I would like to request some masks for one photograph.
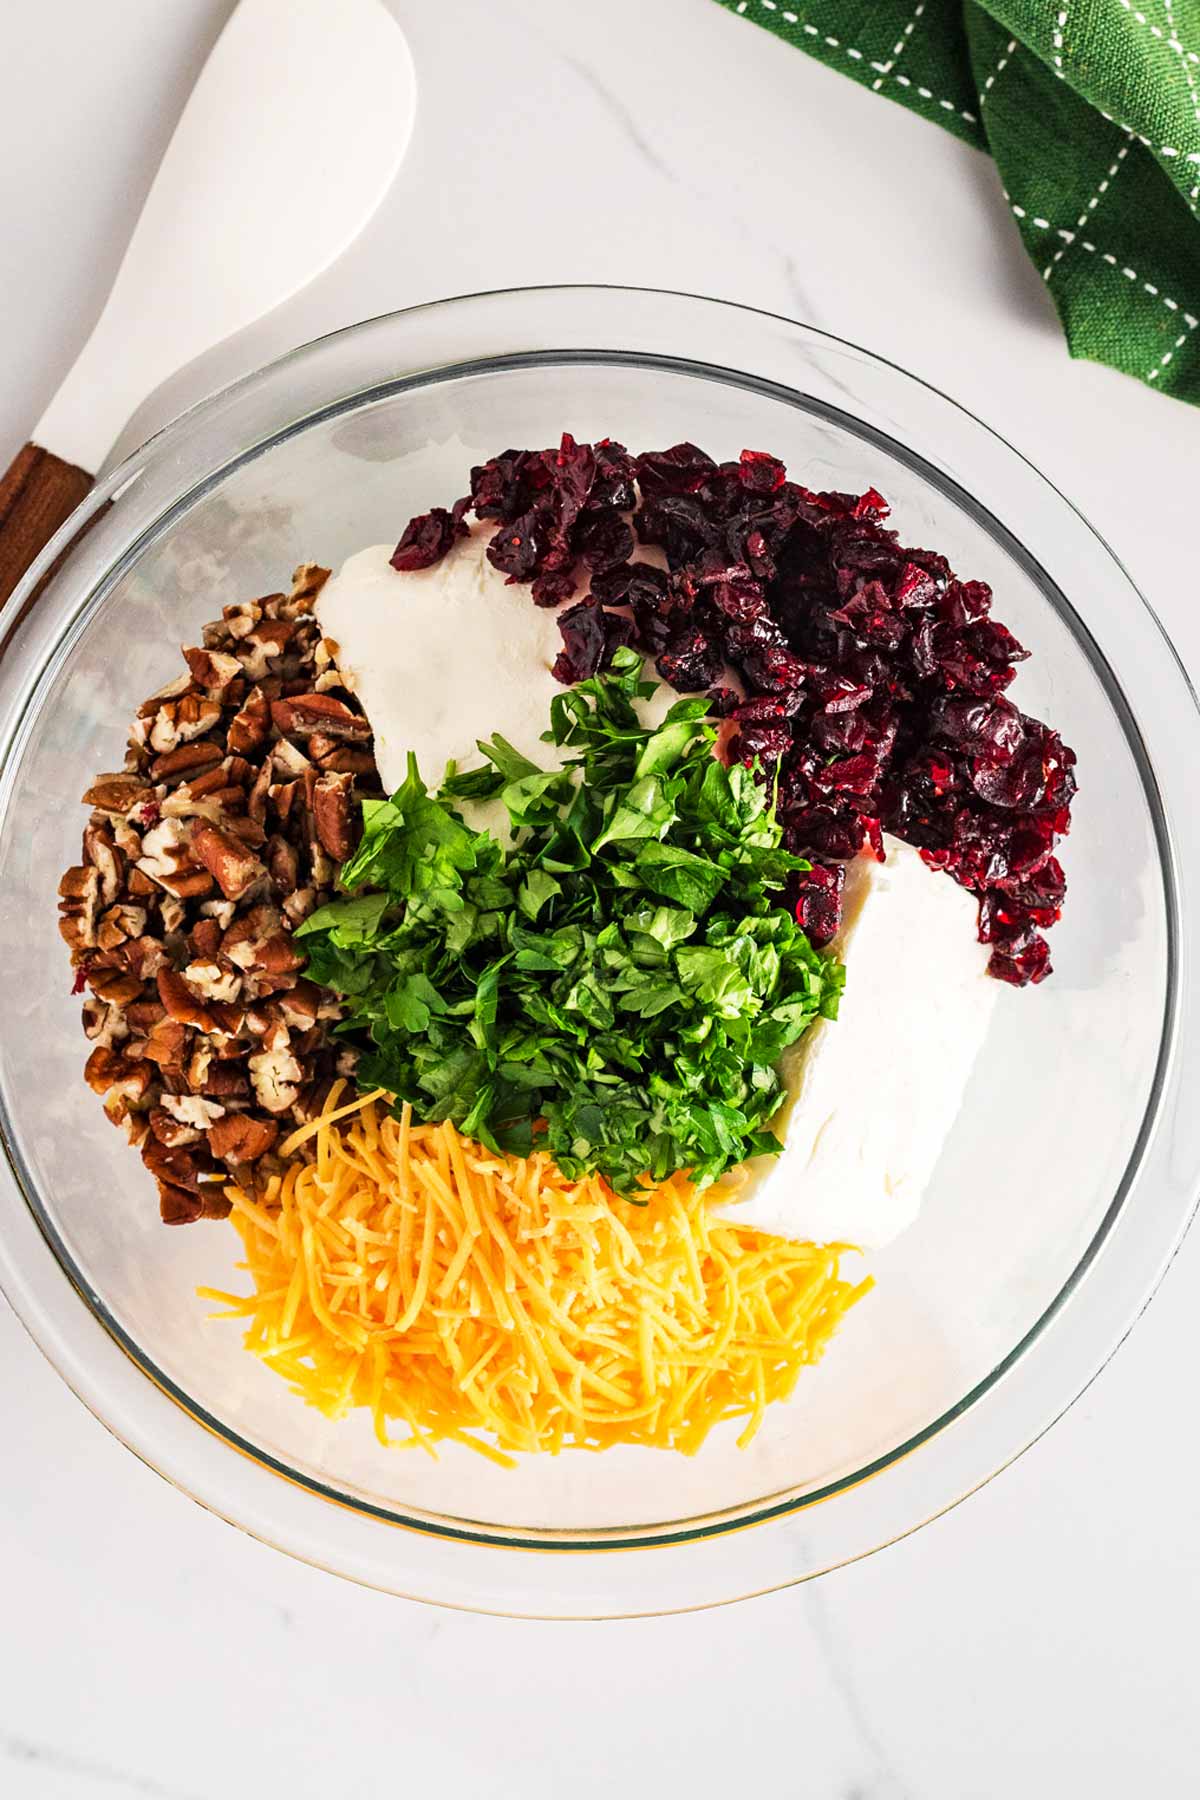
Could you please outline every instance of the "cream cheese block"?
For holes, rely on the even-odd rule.
[[[732,1219],[790,1239],[880,1247],[913,1222],[959,1108],[1002,985],[987,975],[988,948],[976,940],[976,900],[948,877],[928,870],[915,849],[885,834],[885,862],[863,853],[848,865],[842,927],[832,947],[846,964],[846,983],[837,1021],[818,1020],[786,1054],[780,1069],[789,1093],[771,1126],[785,1147],[779,1156],[754,1159],[725,1177],[713,1194],[737,1194],[735,1205],[718,1207]]]

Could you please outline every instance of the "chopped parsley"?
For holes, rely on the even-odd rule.
[[[448,1119],[492,1148],[519,1153],[544,1147],[568,1177],[598,1170],[622,1194],[635,1196],[642,1176],[658,1180],[685,1168],[703,1185],[750,1156],[779,1151],[766,1126],[782,1099],[778,1058],[818,1017],[835,1018],[845,970],[815,950],[780,899],[788,876],[810,865],[784,849],[772,797],[747,768],[722,766],[711,754],[716,735],[703,698],[678,700],[657,730],[641,726],[633,702],[653,692],[633,651],[619,650],[611,671],[555,696],[546,740],[560,752],[556,767],[542,770],[499,737],[479,745],[488,767],[448,777],[438,795],[429,794],[410,755],[406,781],[389,800],[365,800],[363,839],[339,877],[351,897],[323,906],[302,925],[311,976],[343,997],[347,1014],[339,1030],[363,1047],[359,1081],[387,1089],[425,1121]],[[463,822],[458,802],[500,799],[515,836],[512,848]]]

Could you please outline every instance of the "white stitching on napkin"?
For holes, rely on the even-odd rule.
[[[916,7],[894,48],[891,56],[885,68],[873,84],[873,88],[876,92],[882,87],[884,79],[891,73],[911,38],[913,32],[925,9],[926,0],[918,0]]]
[[[1146,14],[1135,8],[1130,0],[1119,0],[1119,4],[1139,23],[1147,27],[1153,36],[1166,43],[1169,48],[1189,62],[1200,64],[1200,54],[1185,49],[1177,35],[1169,7],[1164,8],[1168,15],[1168,31],[1174,35],[1169,35],[1149,20]]]
[[[1189,59],[1179,42],[1177,29],[1174,17],[1172,0],[1163,0],[1164,11],[1171,37],[1166,40],[1172,49],[1177,46],[1183,58],[1183,66],[1191,100],[1194,117],[1200,123],[1200,99],[1198,99],[1196,84]]]
[[[1151,382],[1156,380],[1161,372],[1170,364],[1176,353],[1184,344],[1196,326],[1197,320],[1191,319],[1187,329],[1178,337],[1172,347],[1166,351],[1155,368],[1149,372],[1146,379]],[[1191,317],[1185,314],[1185,318]]]
[[[1053,33],[1053,58],[1057,77],[1061,80],[1065,78],[1062,63],[1062,59],[1064,43],[1064,31],[1068,16],[1068,8],[1065,4],[1058,13]]]
[[[882,79],[889,74],[895,63],[895,57],[887,63],[869,59],[863,51],[846,44],[838,38],[824,34],[815,26],[802,19],[798,14],[779,5],[778,0],[758,0],[764,9],[778,14],[787,23],[799,26],[806,35],[815,38],[853,61],[866,63],[881,79],[872,85],[878,91]],[[917,86],[905,77],[896,75],[897,82],[912,89],[923,98],[946,110],[954,112],[966,122],[972,124],[978,124],[977,115],[965,109],[958,109],[952,101],[937,97],[928,88]],[[738,16],[744,16],[751,0],[739,0],[736,10]],[[925,4],[923,0],[909,26],[914,25]]]
[[[1090,216],[1109,187],[1131,147],[1131,143],[1127,141],[1122,147],[1095,191],[1088,201],[1076,222],[1075,231],[1069,239],[1065,239],[1052,260],[1043,272],[1043,280],[1049,282],[1057,265],[1074,239],[1076,233],[1087,223]]]
[[[980,104],[985,103],[994,83],[1007,66],[1018,46],[1018,41],[1014,39],[1009,41],[1003,54],[998,61],[995,68],[987,78],[980,93]]]

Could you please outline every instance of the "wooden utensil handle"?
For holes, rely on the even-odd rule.
[[[52,536],[87,495],[93,484],[93,476],[29,441],[19,452],[0,481],[0,607],[6,602],[23,575]]]

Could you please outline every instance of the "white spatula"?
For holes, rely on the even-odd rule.
[[[241,0],[200,74],[168,148],[99,321],[63,385],[0,483],[0,605],[49,538],[88,492],[95,472],[134,409],[161,383],[196,356],[271,310],[328,267],[359,233],[388,190],[411,136],[416,104],[415,78],[405,38],[381,0]]]

